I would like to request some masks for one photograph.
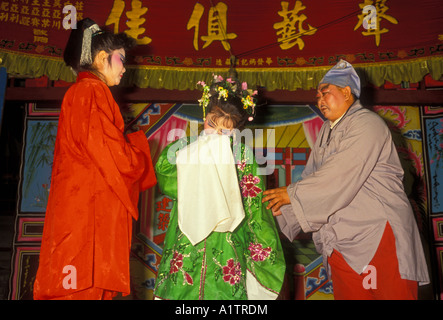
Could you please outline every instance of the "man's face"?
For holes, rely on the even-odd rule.
[[[342,116],[346,112],[349,107],[347,91],[351,91],[349,90],[349,86],[343,89],[331,84],[322,84],[318,86],[316,98],[317,100],[317,105],[320,110],[325,117],[332,122],[336,120]]]

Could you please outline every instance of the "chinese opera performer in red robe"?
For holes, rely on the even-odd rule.
[[[111,299],[119,293],[130,294],[129,259],[132,231],[132,219],[138,219],[138,193],[156,184],[147,138],[141,130],[124,136],[124,123],[120,110],[108,87],[119,84],[125,70],[124,63],[126,51],[133,46],[134,40],[123,34],[104,33],[90,18],[78,22],[78,28],[72,31],[64,55],[65,63],[78,73],[77,81],[67,91],[62,104],[55,147],[51,185],[45,220],[40,256],[39,267],[34,285],[34,299],[65,299],[84,300]]]

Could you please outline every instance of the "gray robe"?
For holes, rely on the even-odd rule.
[[[301,229],[305,232],[312,232],[317,251],[323,255],[324,264],[327,265],[327,257],[332,254],[333,249],[339,251],[352,269],[360,275],[373,258],[383,234],[387,221],[391,225],[395,238],[400,274],[403,279],[415,280],[422,284],[429,283],[428,271],[419,232],[411,206],[405,193],[402,181],[404,173],[389,130],[383,119],[373,112],[362,107],[358,99],[349,109],[337,125],[331,131],[329,120],[323,124],[302,175],[302,180],[288,186],[287,190],[292,203],[281,208],[282,214],[277,220],[283,233],[292,241]]]

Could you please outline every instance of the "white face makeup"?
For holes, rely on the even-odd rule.
[[[125,51],[123,48],[115,50],[111,53],[111,60],[110,58],[111,63],[105,64],[104,69],[100,71],[103,74],[105,83],[109,86],[113,86],[119,84],[126,70],[124,66],[125,60]]]

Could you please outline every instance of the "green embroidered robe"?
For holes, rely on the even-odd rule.
[[[204,240],[193,246],[178,226],[177,207],[177,167],[174,159],[168,159],[168,151],[173,146],[172,158],[175,156],[175,151],[184,147],[189,144],[191,139],[187,138],[172,143],[164,149],[157,162],[155,168],[160,190],[174,201],[174,205],[170,213],[170,220],[165,239],[162,259],[160,263],[154,293],[156,299],[185,300],[217,300],[276,299],[281,289],[285,273],[285,260],[276,225],[271,212],[265,208],[261,201],[265,185],[263,177],[257,175],[258,166],[250,149],[240,144],[240,159],[235,159],[236,167],[245,213],[245,217],[236,229],[232,232],[213,232]]]

